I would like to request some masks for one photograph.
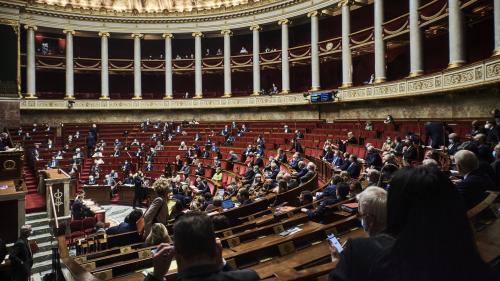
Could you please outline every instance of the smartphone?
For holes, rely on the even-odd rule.
[[[327,236],[327,238],[332,246],[334,246],[340,254],[343,250],[343,249],[342,245],[341,245],[339,240],[336,238],[334,234],[331,234]]]

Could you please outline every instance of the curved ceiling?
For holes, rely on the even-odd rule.
[[[259,0],[35,0],[36,3],[52,5],[58,6],[89,9],[98,10],[104,9],[112,11],[127,12],[150,13],[181,12],[196,10],[206,10],[220,8],[237,6],[255,2],[259,2]]]

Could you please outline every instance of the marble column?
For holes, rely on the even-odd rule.
[[[281,25],[281,51],[282,73],[282,88],[281,93],[286,94],[290,92],[290,88],[289,59],[289,44],[288,31],[289,19],[283,19],[277,22]]]
[[[202,98],[203,96],[202,79],[202,64],[201,37],[204,35],[200,32],[195,32],[191,34],[195,39],[195,94],[194,98]]]
[[[383,27],[384,13],[383,0],[374,0],[374,31],[375,65],[375,78],[374,83],[380,83],[386,81],[386,75],[385,52],[385,43],[383,37]]]
[[[30,25],[25,25],[25,29],[27,30],[27,55],[26,78],[27,82],[26,89],[26,94],[25,99],[36,99],[36,66],[35,57],[36,53],[35,48],[35,32],[38,27]]]
[[[308,12],[307,16],[311,18],[311,77],[311,91],[316,91],[320,90],[320,75],[319,52],[319,24],[318,11]]]
[[[253,33],[253,47],[252,51],[253,57],[253,91],[252,95],[259,95],[261,90],[260,75],[260,50],[259,33],[260,29],[261,29],[259,25],[253,25],[249,28],[251,29]]]
[[[101,95],[100,99],[104,100],[109,99],[109,74],[108,51],[108,39],[110,35],[108,32],[99,32],[99,36],[101,37]]]
[[[231,54],[230,37],[232,34],[231,30],[222,30],[221,33],[224,37],[224,71],[224,93],[223,97],[231,97],[232,95],[231,73]]]
[[[422,35],[421,30],[419,24],[419,14],[420,0],[409,0],[409,10],[410,8],[409,17],[410,39],[410,77],[415,77],[423,74],[423,62],[422,39]]]
[[[460,0],[448,0],[448,10],[449,14],[448,18],[449,22],[449,68],[459,67],[465,63],[465,53],[464,30],[463,18],[460,6]]]
[[[134,95],[132,99],[142,99],[142,87],[141,66],[141,39],[143,36],[143,34],[135,33],[131,35],[133,37],[134,43]]]
[[[73,44],[73,36],[76,32],[72,30],[65,30],[63,31],[66,35],[66,82],[65,99],[74,99],[74,69]]]
[[[165,94],[164,99],[172,99],[173,97],[173,80],[172,59],[172,40],[173,34],[167,33],[166,33],[162,35],[165,39]]]
[[[495,40],[495,44],[494,55],[500,55],[500,0],[494,0],[494,26]]]
[[[352,57],[350,45],[350,35],[351,31],[350,20],[350,8],[351,2],[346,1],[342,3],[341,13],[342,19],[342,86],[340,87],[345,88],[352,86]]]

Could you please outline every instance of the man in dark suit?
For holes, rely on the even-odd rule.
[[[94,135],[94,134],[91,133],[93,132],[89,132],[86,138],[87,154],[88,157],[91,157],[96,144],[96,139]]]
[[[135,210],[136,206],[136,204],[137,202],[140,208],[143,198],[143,186],[142,188],[143,181],[142,179],[138,174],[134,175],[134,194],[133,203],[132,205]]]
[[[247,269],[230,271],[229,266],[225,265],[222,256],[222,245],[217,241],[211,219],[206,215],[196,211],[185,214],[178,219],[174,225],[174,245],[162,244],[157,248],[157,251],[153,258],[154,269],[153,274],[146,276],[145,281],[161,281],[167,272],[174,257],[178,265],[178,275],[177,280],[181,281],[216,280],[220,281],[231,280],[251,281],[260,279],[256,272]]]
[[[316,166],[314,163],[310,162],[309,162],[306,167],[307,171],[305,175],[301,177],[300,178],[300,182],[303,183],[307,182],[308,181],[313,178],[316,172]]]
[[[18,281],[26,281],[30,280],[31,274],[31,270],[33,263],[33,255],[28,239],[32,232],[32,229],[30,225],[22,225],[20,232],[20,237],[15,243],[11,250],[9,257],[12,263],[12,274],[13,280]]]
[[[349,159],[350,163],[350,164],[346,171],[350,176],[352,178],[358,178],[360,174],[361,168],[358,162],[357,157],[356,155],[351,155]]]
[[[445,145],[445,134],[447,130],[449,134],[453,132],[452,131],[444,122],[427,122],[425,126],[425,130],[427,138],[427,142],[432,148],[437,149]]]
[[[388,235],[381,233],[386,226],[386,210],[387,193],[384,189],[376,187],[369,187],[357,196],[359,204],[358,210],[362,223],[364,229],[370,237],[368,238],[360,238],[348,240],[343,251],[339,254],[335,247],[330,246],[330,250],[332,255],[332,261],[338,261],[336,268],[330,274],[330,280],[340,280],[363,281],[369,279],[369,272],[374,260],[381,256],[382,253],[393,245],[395,239]]]
[[[365,157],[365,163],[367,167],[371,167],[372,166],[377,169],[381,169],[380,168],[382,165],[382,159],[379,153],[375,149],[372,145],[368,146],[367,151],[368,152]]]
[[[304,176],[306,175],[308,171],[306,166],[305,162],[301,161],[299,161],[298,166],[299,170],[298,172],[293,174],[293,176],[299,180]]]
[[[468,210],[480,203],[487,195],[485,191],[495,189],[495,185],[492,179],[486,174],[479,169],[479,160],[473,152],[466,150],[460,150],[455,155],[455,160],[458,171],[463,176],[463,180],[456,183],[456,187],[463,200],[465,208]]]

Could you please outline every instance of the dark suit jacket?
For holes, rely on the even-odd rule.
[[[87,147],[94,147],[96,143],[96,138],[92,135],[88,135],[86,138],[86,143]]]
[[[329,274],[329,280],[342,281],[362,281],[369,280],[369,273],[371,268],[386,250],[394,244],[395,239],[387,235],[383,234],[368,238],[361,238],[350,240],[349,239],[344,249],[340,255],[340,259],[335,269]]]
[[[378,152],[369,152],[365,157],[365,162],[367,166],[381,167],[382,165],[382,160]]]
[[[348,167],[346,171],[347,171],[349,175],[353,178],[358,178],[360,174],[361,168],[359,164],[360,163],[354,162]]]
[[[226,271],[222,268],[212,265],[203,265],[186,269],[186,270],[178,274],[177,281],[235,281],[237,280],[246,281],[260,280],[260,279],[256,272],[252,270],[246,269],[242,270]],[[150,274],[143,281],[161,281]]]
[[[303,183],[304,183],[308,181],[313,178],[313,177],[315,173],[315,172],[308,170],[306,174],[300,178],[300,182]]]
[[[431,142],[430,144],[432,148],[439,148],[440,146],[445,145],[445,127],[444,123],[440,122],[431,122],[425,126],[425,129],[427,137]]]
[[[491,178],[487,175],[478,170],[474,170],[467,175],[464,179],[456,185],[457,190],[461,196],[467,211],[485,199],[486,195],[485,191],[490,190],[495,188],[495,185]]]
[[[28,281],[31,274],[31,270],[33,263],[33,258],[28,241],[22,239],[18,239],[13,246],[10,253],[9,258],[12,263],[12,272],[13,280],[20,281]]]

